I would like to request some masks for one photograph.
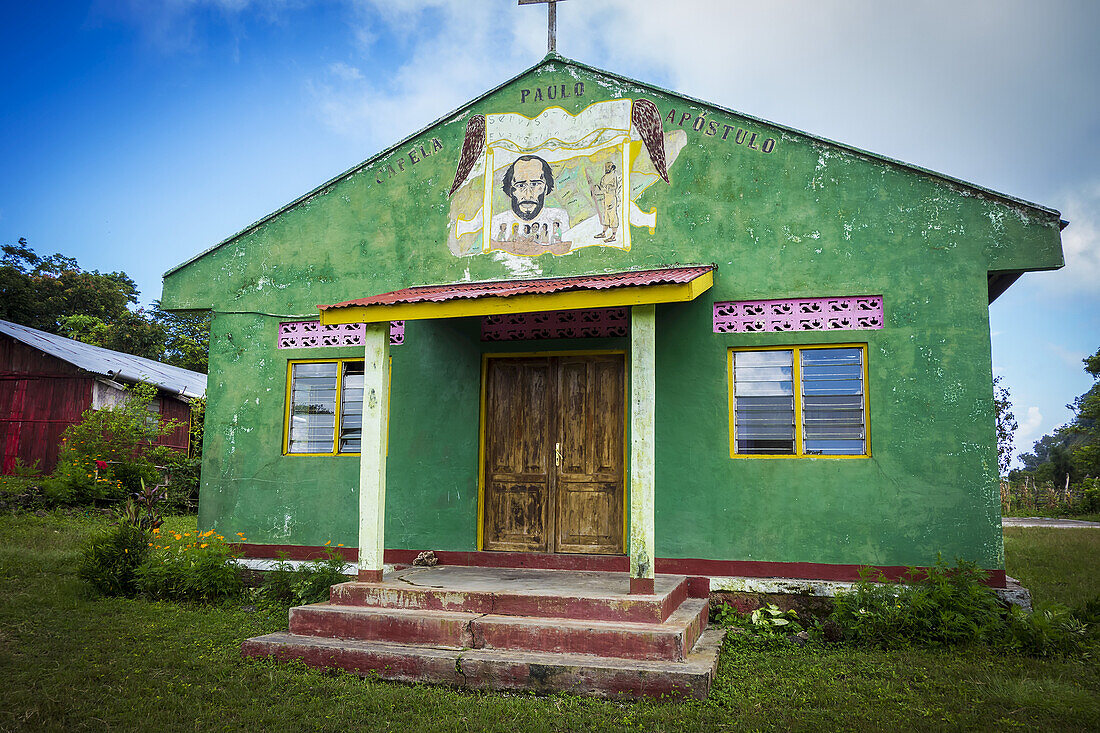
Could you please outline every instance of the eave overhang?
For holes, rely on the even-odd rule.
[[[318,305],[322,325],[384,322],[398,320],[418,320],[546,311],[614,307],[691,301],[713,286],[713,264],[579,276],[418,286],[330,305]]]

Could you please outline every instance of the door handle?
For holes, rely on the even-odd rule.
[[[561,467],[562,458],[561,443],[558,441],[555,445],[555,466],[559,468]]]

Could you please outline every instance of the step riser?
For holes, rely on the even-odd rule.
[[[682,661],[684,657],[684,634],[672,632],[653,632],[563,629],[550,627],[475,622],[473,630],[474,648],[479,648],[556,653],[581,654],[642,660]]]
[[[444,616],[437,612],[412,612],[378,608],[341,608],[319,605],[291,608],[289,632],[301,636],[390,642],[458,648],[481,648],[558,653],[584,654],[642,660],[683,661],[705,626],[706,604],[685,626],[670,623],[663,629],[611,628],[579,628],[528,622],[515,617]]]
[[[561,597],[548,595],[493,593],[473,591],[438,590],[427,588],[404,588],[358,583],[345,583],[332,586],[329,601],[339,605],[443,611],[519,616],[547,617],[649,623],[662,623],[687,597],[686,583],[682,583],[671,593],[663,597],[641,597],[624,600]]]
[[[386,609],[343,611],[307,606],[291,608],[289,629],[292,634],[333,638],[353,639],[468,648],[473,646],[474,642],[469,619],[407,614],[386,613]]]
[[[327,648],[285,640],[272,642],[261,638],[247,640],[242,646],[242,655],[248,657],[272,656],[280,661],[300,660],[311,667],[326,669],[337,668],[365,676],[374,675],[387,680],[436,683],[473,689],[528,690],[547,693],[564,692],[604,697],[627,698],[672,696],[704,699],[708,692],[714,669],[669,670],[656,673],[652,670],[613,669],[566,663],[547,663],[544,658],[537,661],[523,661],[473,658],[464,656],[459,652],[427,652],[423,650],[395,651],[391,649]]]
[[[364,676],[375,674],[384,679],[408,682],[427,682],[461,686],[463,681],[456,671],[455,657],[375,650],[368,651],[356,649],[325,648],[289,643],[269,643],[260,638],[243,641],[241,653],[245,657],[272,657],[281,662],[300,660],[311,667],[321,669],[341,669]]]

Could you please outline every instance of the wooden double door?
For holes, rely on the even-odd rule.
[[[490,358],[486,370],[483,546],[484,550],[566,553],[618,554],[623,552],[624,496],[625,367],[623,354]]]

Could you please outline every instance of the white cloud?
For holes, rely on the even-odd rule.
[[[1038,406],[1029,406],[1025,415],[1018,422],[1018,428],[1015,435],[1015,442],[1023,441],[1035,435],[1043,420],[1043,417]]]
[[[382,78],[374,74],[363,78],[340,77],[334,74],[311,80],[308,87],[322,121],[334,130],[375,147],[386,147],[502,81],[534,61],[517,41],[517,29],[528,16],[518,15],[512,6],[457,0],[357,0],[353,4],[355,20],[352,30],[367,55],[378,51],[373,47],[381,37],[402,47],[408,45],[396,70]]]
[[[93,5],[90,16],[93,20],[99,14],[112,18],[119,18],[134,24],[140,29],[145,41],[163,53],[196,52],[203,44],[199,24],[203,11],[213,11],[220,14],[224,20],[230,21],[236,35],[240,30],[234,20],[248,11],[269,22],[276,22],[286,10],[304,6],[309,0],[122,0],[116,3],[109,0],[101,0]]]
[[[1071,223],[1062,233],[1062,242],[1066,265],[1055,282],[1055,278],[1044,279],[1045,283],[1063,293],[1067,290],[1100,294],[1100,181],[1093,181],[1067,196],[1062,211],[1063,217]]]
[[[343,62],[336,62],[329,65],[328,69],[329,73],[341,80],[346,81],[354,81],[362,79],[363,76],[359,69]]]
[[[1083,369],[1082,362],[1089,355],[1082,351],[1075,351],[1054,343],[1048,342],[1047,347],[1051,353],[1056,356],[1068,366],[1074,369]]]

